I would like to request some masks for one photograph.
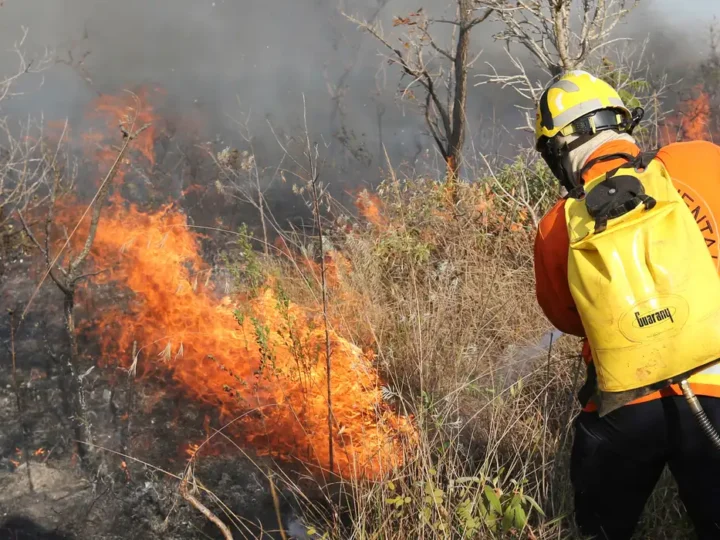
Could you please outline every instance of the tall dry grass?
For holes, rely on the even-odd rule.
[[[307,496],[307,487],[281,472],[275,480],[302,506],[308,537],[348,539],[413,538],[578,538],[572,519],[572,490],[568,471],[573,419],[580,409],[575,396],[584,378],[579,339],[555,334],[536,303],[532,255],[536,221],[557,198],[556,188],[545,168],[522,159],[481,176],[474,182],[460,184],[452,195],[445,184],[430,178],[398,178],[393,174],[376,189],[358,196],[359,219],[333,209],[340,207],[330,200],[323,253],[329,273],[328,314],[334,331],[374,354],[384,380],[383,397],[400,413],[414,415],[420,439],[404,448],[404,466],[386,471],[380,481],[347,480],[317,487],[325,502]],[[319,241],[307,236],[285,234],[280,256],[256,256],[251,271],[267,276],[293,300],[310,310],[320,308]],[[671,479],[665,477],[649,502],[636,538],[689,538],[689,530]],[[254,274],[249,281],[259,283],[263,279]]]
[[[508,188],[519,174],[533,174],[535,183],[548,183],[540,168],[518,162],[476,182],[458,186],[458,206],[452,206],[445,185],[432,179],[391,177],[373,192],[363,192],[357,200],[362,216],[358,221],[339,219],[327,256],[334,264],[335,279],[330,296],[331,316],[336,331],[375,353],[386,384],[383,396],[402,413],[414,414],[419,430],[419,442],[405,449],[405,465],[377,482],[351,481],[341,485],[343,503],[329,502],[334,511],[306,506],[311,536],[333,538],[578,538],[572,519],[572,495],[568,464],[572,438],[572,419],[580,410],[575,396],[584,378],[577,338],[549,336],[550,327],[535,300],[532,255],[535,227],[518,189]],[[649,504],[638,530],[637,538],[688,538],[689,530],[670,478],[664,478]],[[290,264],[273,270],[293,298],[317,298],[314,280],[299,280]],[[555,200],[545,189],[546,201],[539,207],[542,212]],[[498,191],[496,180],[501,175],[505,189]],[[345,512],[346,520],[332,518]]]

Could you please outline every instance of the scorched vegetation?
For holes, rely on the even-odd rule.
[[[493,21],[504,29],[497,38],[525,46],[549,76],[586,65],[618,87],[628,104],[646,106],[650,121],[637,133],[645,146],[685,139],[710,138],[717,132],[717,52],[714,48],[675,110],[669,110],[667,79],[636,69],[639,52],[600,50],[632,2],[587,2],[579,31],[571,30],[572,1],[535,2],[511,9],[504,2],[459,0],[456,20],[433,20],[420,11],[395,20],[406,33],[397,51],[375,24],[348,17],[373,36],[410,83],[400,96],[419,106],[442,159],[440,170],[428,177],[386,155],[381,179],[348,198],[332,193],[332,173],[307,121],[300,137],[273,135],[284,156],[280,164],[258,163],[249,133],[241,149],[193,140],[178,155],[178,165],[167,166],[172,128],[160,112],[165,93],[156,87],[97,97],[85,118],[91,128],[79,133],[68,124],[30,123],[15,130],[8,118],[0,118],[0,279],[5,319],[0,442],[0,503],[6,511],[67,532],[81,538],[166,537],[385,538],[575,538],[568,464],[572,421],[584,372],[576,339],[554,332],[536,305],[531,250],[538,220],[560,195],[556,182],[532,151],[519,150],[511,160],[482,156],[465,149],[467,85],[474,58],[469,52],[471,31]],[[683,538],[689,529],[671,481],[663,479],[646,511],[638,534],[644,538]],[[515,89],[528,106],[541,87],[508,48],[512,76],[495,66],[480,82]],[[266,189],[268,178],[280,179],[300,204],[307,228],[288,227],[273,216]],[[215,208],[244,205],[243,226],[227,228],[221,219],[193,218],[193,208]],[[11,94],[16,80],[48,62],[27,63],[18,44],[18,73],[0,81],[0,101]],[[446,47],[431,34],[438,24],[455,29]],[[178,187],[176,171],[184,167],[195,172]]]

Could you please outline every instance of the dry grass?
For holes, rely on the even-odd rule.
[[[420,442],[406,449],[406,465],[378,482],[351,481],[340,486],[342,504],[328,496],[330,510],[307,504],[306,515],[312,536],[334,538],[578,538],[571,519],[572,495],[567,465],[572,441],[571,419],[579,411],[575,395],[585,375],[579,363],[579,340],[563,336],[547,348],[550,326],[535,302],[532,262],[533,223],[511,192],[496,193],[489,181],[460,186],[458,207],[449,207],[444,185],[428,179],[388,180],[373,193],[362,194],[359,204],[366,218],[333,231],[333,252],[329,253],[336,276],[330,295],[330,316],[336,331],[364,347],[373,349],[386,383],[385,398],[401,412],[414,414],[420,431]],[[650,502],[638,532],[637,538],[688,538],[689,533],[671,479],[664,479]],[[319,288],[311,273],[298,278],[298,265],[273,262],[272,272],[292,298],[309,306],[317,301]],[[349,519],[337,519],[344,512]]]

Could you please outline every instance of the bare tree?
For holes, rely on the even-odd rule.
[[[28,29],[23,27],[21,37],[9,50],[10,55],[15,58],[15,66],[9,75],[0,75],[0,277],[4,274],[11,245],[15,243],[21,228],[16,226],[13,214],[16,209],[26,213],[44,202],[48,177],[47,161],[42,154],[48,151],[42,131],[42,122],[29,121],[13,126],[11,121],[3,114],[2,103],[21,94],[17,89],[17,84],[24,77],[30,74],[38,74],[51,65],[52,59],[48,51],[31,61],[25,51],[25,44],[29,33]]]
[[[455,0],[457,5],[455,19],[440,19],[429,17],[422,8],[406,17],[395,17],[393,26],[407,28],[406,34],[399,38],[400,47],[393,46],[384,34],[380,23],[370,23],[345,14],[348,19],[373,36],[389,50],[388,62],[401,68],[403,75],[401,82],[401,98],[417,102],[424,114],[429,131],[446,164],[449,182],[456,180],[462,161],[462,154],[466,132],[465,108],[467,99],[467,89],[468,71],[477,58],[470,58],[470,32],[489,17],[493,8],[478,11],[475,0]],[[439,43],[435,30],[438,25],[449,26],[451,30],[450,47],[446,47]],[[414,95],[417,88],[421,90],[422,96]]]
[[[84,371],[79,353],[75,317],[75,300],[78,287],[82,282],[98,274],[83,272],[96,236],[103,207],[108,197],[113,180],[130,144],[148,125],[136,128],[136,117],[128,121],[128,126],[120,125],[124,142],[118,150],[114,161],[101,183],[94,197],[72,231],[63,230],[64,244],[55,250],[53,230],[59,227],[56,212],[60,201],[64,195],[72,192],[75,177],[56,159],[52,159],[48,166],[52,173],[52,181],[49,187],[45,216],[40,225],[39,235],[35,233],[21,211],[16,212],[22,224],[24,232],[43,257],[45,266],[43,278],[36,287],[23,312],[21,319],[25,317],[46,278],[50,277],[63,294],[63,313],[70,349],[64,368],[69,385],[69,394],[74,423],[74,434],[78,442],[77,453],[85,461],[87,450],[93,442],[92,431],[84,390],[84,379],[93,370],[94,366]],[[90,219],[86,235],[77,253],[71,253],[70,243],[89,213]]]
[[[505,51],[515,72],[511,74],[499,73],[495,67],[489,64],[490,73],[482,75],[482,84],[492,83],[499,84],[504,88],[512,88],[524,99],[536,104],[548,80],[559,76],[565,72],[585,67],[593,60],[598,52],[623,39],[611,37],[617,26],[641,0],[512,0],[475,0],[477,4],[492,10],[494,21],[501,23],[502,29],[494,36],[496,40],[505,41]],[[519,56],[510,51],[513,45],[521,45],[532,57],[536,65],[543,73],[543,80],[533,79]],[[528,115],[528,126],[533,124],[532,117]]]

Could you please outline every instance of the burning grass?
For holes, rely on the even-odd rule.
[[[324,328],[316,310],[305,309],[291,301],[278,285],[268,281],[253,295],[217,297],[212,288],[211,269],[199,257],[199,236],[188,228],[185,215],[166,207],[150,214],[116,203],[109,208],[97,234],[94,246],[95,266],[111,270],[97,277],[99,282],[110,282],[133,292],[129,310],[113,306],[104,309],[95,323],[103,342],[103,361],[120,358],[120,364],[131,365],[134,344],[138,344],[136,365],[142,375],[157,369],[167,369],[192,399],[216,407],[223,421],[234,422],[229,431],[260,454],[282,459],[298,459],[314,467],[329,468],[325,391]],[[398,438],[414,436],[409,420],[395,415],[383,404],[377,372],[370,359],[356,346],[332,330],[331,337],[333,372],[331,382],[337,453],[335,465],[344,476],[374,476],[402,462]]]
[[[443,184],[429,179],[392,180],[381,185],[373,196],[360,199],[365,218],[337,242],[351,269],[338,280],[361,304],[362,324],[348,316],[354,323],[341,327],[346,335],[372,334],[378,362],[387,381],[386,397],[401,410],[413,411],[418,431],[418,442],[404,448],[406,458],[402,466],[388,473],[378,482],[353,481],[346,485],[351,524],[343,526],[331,519],[316,516],[315,527],[335,538],[579,538],[572,524],[572,495],[568,469],[572,417],[578,410],[575,395],[585,375],[578,358],[578,340],[562,337],[556,341],[541,339],[550,328],[535,302],[532,266],[533,227],[525,211],[513,199],[493,190],[491,178],[481,178],[476,184],[459,186],[459,206],[449,213]],[[637,533],[642,537],[677,538],[689,529],[677,502],[674,482],[665,478],[656,491]],[[498,177],[520,168],[516,165],[496,172]]]
[[[187,216],[172,202],[155,210],[141,209],[125,200],[117,189],[96,230],[86,213],[70,194],[55,203],[60,215],[48,229],[36,231],[35,238],[50,235],[49,242],[59,254],[67,243],[76,254],[91,245],[92,275],[96,284],[118,292],[84,324],[87,331],[101,342],[99,366],[125,369],[133,377],[167,372],[190,399],[215,409],[228,434],[261,455],[287,461],[298,461],[311,469],[337,471],[343,477],[376,477],[402,463],[401,440],[417,436],[410,417],[393,412],[382,399],[381,382],[370,353],[362,350],[331,327],[327,333],[319,302],[302,306],[293,301],[271,276],[253,281],[253,287],[224,296],[216,292],[212,268],[201,258],[202,235],[188,226]],[[92,111],[107,123],[150,122],[157,119],[146,92],[126,97],[100,96]],[[132,155],[121,161],[115,179],[121,186],[131,167],[154,167],[153,129],[145,129],[135,141]],[[103,173],[115,159],[111,151],[87,152]],[[330,288],[338,284],[334,275],[343,263],[340,253],[328,262]],[[328,392],[334,399],[330,431],[328,423]],[[316,274],[318,265],[307,257],[300,262]],[[331,350],[332,377],[328,380],[325,355]],[[83,149],[98,141],[83,137]],[[76,235],[66,236],[80,219]]]
[[[578,370],[578,342],[564,337],[547,347],[543,340],[550,328],[535,302],[532,266],[533,221],[549,188],[547,172],[522,160],[456,189],[457,206],[450,207],[446,185],[427,178],[392,179],[358,197],[359,219],[336,215],[320,254],[318,238],[278,234],[274,256],[254,252],[243,228],[220,266],[204,261],[201,248],[207,237],[196,232],[177,203],[149,209],[128,202],[117,193],[105,208],[91,249],[91,277],[81,295],[93,306],[80,332],[99,345],[98,367],[146,388],[156,387],[137,408],[122,411],[121,422],[152,412],[170,391],[180,390],[184,399],[217,414],[202,423],[206,438],[187,440],[176,453],[202,477],[210,439],[225,441],[225,449],[251,455],[264,482],[281,487],[282,497],[303,509],[304,532],[311,537],[351,538],[386,537],[576,538],[569,516],[572,507],[567,467],[571,417],[577,410],[575,393],[584,374]],[[683,518],[674,501],[674,486],[666,482],[652,500],[640,534],[659,539],[673,537]],[[68,196],[61,203],[50,243],[60,245],[85,208]],[[242,522],[208,485],[193,495],[244,534]],[[121,166],[120,179],[131,175],[132,165],[151,169],[155,162],[150,134]],[[327,383],[324,310],[327,314],[331,359],[332,430],[327,426]],[[97,109],[118,121],[128,114],[128,101],[102,98]],[[130,446],[116,470],[127,483],[133,482],[132,465],[144,448]],[[334,442],[334,482],[330,482],[328,439]],[[102,171],[112,156],[102,152],[93,155]],[[322,303],[321,267],[326,268],[327,304]],[[142,119],[153,120],[153,109],[141,99]],[[221,274],[232,277],[234,286],[222,291]],[[78,227],[78,239],[87,237],[87,222]],[[226,463],[233,458],[227,453],[214,457]],[[103,289],[102,306],[92,296]],[[70,248],[77,251],[82,245],[74,238]],[[522,190],[534,203],[523,202]]]

